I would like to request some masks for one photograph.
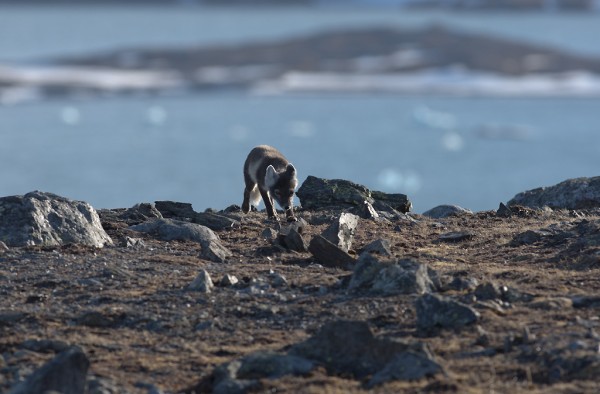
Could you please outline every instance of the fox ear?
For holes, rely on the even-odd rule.
[[[265,179],[265,185],[268,189],[272,187],[277,183],[279,176],[275,169],[272,165],[269,165],[266,170]]]
[[[294,166],[290,163],[287,165],[286,172],[292,176],[295,176],[296,172],[296,170]]]

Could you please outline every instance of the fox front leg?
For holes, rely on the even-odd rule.
[[[274,208],[273,201],[271,197],[268,192],[260,188],[260,193],[265,204],[265,206],[267,211],[268,217],[277,220],[275,221],[279,221],[279,218]]]

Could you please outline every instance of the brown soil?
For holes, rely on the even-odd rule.
[[[356,255],[364,245],[378,238],[388,239],[397,258],[413,258],[434,268],[447,284],[455,278],[474,278],[480,283],[493,282],[529,296],[511,301],[476,302],[471,290],[447,290],[442,293],[471,304],[482,314],[479,323],[459,329],[441,329],[426,334],[417,330],[413,295],[382,296],[349,294],[340,283],[351,271],[320,266],[309,253],[287,252],[273,245],[260,234],[270,225],[261,211],[244,216],[241,228],[219,233],[222,243],[235,254],[227,264],[210,262],[199,258],[200,245],[190,242],[162,242],[128,229],[124,222],[102,223],[117,245],[126,236],[144,239],[145,246],[93,248],[79,246],[11,248],[0,255],[0,391],[4,391],[55,355],[51,348],[32,349],[27,340],[59,340],[82,348],[91,361],[90,374],[111,379],[116,385],[134,393],[147,393],[142,383],[152,384],[170,393],[194,387],[218,365],[258,350],[282,350],[309,337],[328,320],[343,319],[366,321],[375,335],[418,340],[427,343],[448,374],[411,382],[391,382],[374,389],[378,392],[600,392],[598,374],[570,370],[558,375],[551,370],[550,355],[565,337],[597,348],[600,302],[593,297],[600,294],[600,246],[597,233],[600,211],[577,212],[524,210],[508,219],[489,211],[437,220],[415,215],[417,222],[360,220],[351,253]],[[306,376],[289,376],[274,380],[262,380],[261,392],[349,393],[366,391],[362,382],[346,376],[331,376],[321,366]],[[236,287],[216,287],[209,295],[185,290],[201,269],[207,270],[216,283],[226,274],[233,274],[243,283]],[[333,212],[298,212],[310,225],[303,231],[306,240],[326,229]],[[277,288],[266,286],[263,292],[248,292],[248,282],[269,276],[270,270],[285,276],[289,285]],[[558,235],[514,247],[510,242],[519,233],[553,226]],[[440,235],[453,231],[470,232],[475,236],[455,243],[440,242]],[[579,227],[594,224],[589,233],[576,232]]]

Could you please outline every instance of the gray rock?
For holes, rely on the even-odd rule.
[[[274,229],[269,227],[269,228],[264,229],[261,234],[262,237],[269,241],[272,241],[276,239],[278,235],[278,231]]]
[[[228,287],[236,285],[238,282],[239,284],[239,280],[236,276],[229,274],[225,274],[219,283],[221,286]]]
[[[353,212],[360,217],[364,219],[375,219],[379,218],[379,215],[370,202],[365,200],[359,205],[352,209]]]
[[[129,248],[141,248],[145,247],[145,244],[143,240],[139,238],[134,238],[127,236],[125,236],[121,243],[121,246]]]
[[[75,201],[49,193],[35,191],[22,196],[13,196],[0,198],[0,240],[10,246],[21,246],[34,245],[55,246],[74,243],[98,247],[112,244],[112,240],[103,229],[98,215],[92,206],[85,202]]]
[[[320,235],[315,235],[311,241],[308,248],[309,251],[323,266],[330,267],[348,269],[354,265],[355,259],[338,247]]]
[[[23,382],[10,389],[9,394],[34,394],[55,391],[64,394],[84,394],[86,386],[86,376],[90,363],[88,359],[81,349],[77,347],[71,347],[60,353],[51,360],[35,371]]]
[[[479,313],[471,307],[443,296],[431,294],[425,294],[417,299],[415,303],[417,315],[417,328],[427,330],[437,327],[460,327],[474,323],[479,319]]]
[[[553,235],[553,233],[543,229],[538,230],[528,230],[519,234],[515,235],[510,243],[510,246],[515,246],[528,245],[536,243],[540,241]]]
[[[478,285],[474,291],[474,295],[480,300],[494,300],[502,298],[502,291],[501,287],[497,284],[492,282],[488,282]]]
[[[201,243],[201,250],[200,257],[214,262],[224,263],[229,258],[233,256],[233,253],[227,248],[221,244],[219,240],[209,240],[211,241]]]
[[[398,193],[386,193],[378,191],[371,191],[371,197],[376,201],[372,204],[379,210],[384,210],[376,206],[382,207],[377,203],[381,203],[391,207],[395,210],[402,213],[408,213],[412,208],[412,204],[408,198],[407,195]]]
[[[425,345],[418,343],[410,343],[392,339],[374,337],[367,324],[360,321],[342,321],[329,322],[323,325],[317,334],[307,340],[292,347],[288,353],[321,363],[330,372],[338,374],[350,374],[359,379],[372,375],[376,376],[380,373],[377,380],[373,381],[372,386],[390,380],[407,378],[409,374],[404,375],[400,372],[402,361],[410,358],[403,353],[409,352],[433,359]],[[418,375],[418,371],[411,371],[412,376]]]
[[[204,226],[197,224],[169,219],[157,219],[130,227],[131,230],[147,233],[161,240],[166,241],[178,240],[183,241],[191,241],[201,243],[208,243],[213,240],[219,241],[218,236],[211,230]]]
[[[444,371],[442,367],[426,352],[419,353],[410,351],[405,351],[397,355],[380,371],[373,375],[367,386],[369,388],[394,380],[418,380],[426,377],[433,376]]]
[[[294,225],[299,222],[294,222],[291,224],[282,226],[278,234],[277,241],[278,244],[287,249],[298,252],[305,252],[309,249],[307,243],[304,239],[298,229],[302,232],[302,228]]]
[[[88,379],[87,384],[87,394],[128,394],[131,393],[118,385],[112,380],[108,378],[95,376]]]
[[[438,239],[442,242],[459,242],[471,239],[476,235],[470,232],[449,232],[447,233],[441,234]]]
[[[371,253],[376,254],[382,256],[386,256],[391,257],[392,255],[391,248],[389,240],[385,239],[378,239],[368,244],[362,249],[362,253]]]
[[[512,210],[506,205],[505,204],[501,202],[499,205],[499,207],[496,212],[496,215],[500,217],[511,217],[513,214]]]
[[[233,219],[225,216],[214,213],[209,213],[205,212],[203,213],[196,213],[191,221],[195,223],[203,225],[215,231],[229,230],[240,226],[239,221]]]
[[[119,215],[119,218],[123,219],[129,224],[137,224],[146,221],[150,219],[159,218],[163,218],[162,214],[156,208],[154,204],[148,203],[141,203],[135,205]]]
[[[9,250],[8,246],[4,243],[5,242],[0,241],[0,254]]]
[[[193,210],[191,203],[187,203],[168,201],[156,201],[155,204],[156,209],[162,214],[164,218],[192,218],[197,212]]]
[[[241,359],[240,366],[236,373],[236,378],[247,379],[259,379],[264,378],[275,379],[287,375],[304,375],[310,372],[315,366],[313,362],[304,358],[292,355],[281,354],[270,352],[256,352]]]
[[[553,186],[539,188],[523,192],[516,195],[508,202],[508,206],[519,205],[535,208],[540,208],[546,206],[555,209],[571,209],[573,210],[600,207],[600,176],[589,178],[580,178],[570,179]]]
[[[362,254],[357,263],[347,289],[351,291],[364,291],[387,295],[392,294],[422,294],[434,290],[436,287],[430,277],[428,268],[424,265],[412,260],[396,260],[381,262],[373,256],[368,254]]]
[[[157,210],[166,218],[173,218],[181,220],[181,219],[205,226],[215,231],[231,229],[239,226],[239,222],[226,216],[211,212],[198,212],[194,211],[191,203],[185,203],[169,201],[156,201],[155,204]]]
[[[423,215],[432,218],[437,219],[446,218],[450,216],[456,216],[464,214],[473,214],[473,212],[469,210],[456,205],[439,205],[423,213]]]
[[[214,287],[213,282],[209,274],[206,270],[201,270],[194,280],[187,286],[186,290],[191,291],[198,291],[204,293],[210,293]]]
[[[269,274],[269,278],[272,286],[275,288],[283,287],[288,286],[288,282],[284,275],[281,274],[276,272],[272,272]]]
[[[362,204],[364,200],[372,201],[370,190],[365,187],[346,180],[334,179],[332,180],[308,176],[296,193],[304,209],[320,209],[334,206],[343,207],[354,206]]]
[[[467,290],[474,290],[478,285],[477,279],[468,277],[466,278],[456,276],[451,282],[447,284],[446,288],[448,289],[460,291]]]
[[[30,339],[32,340],[27,340],[21,343],[21,347],[25,349],[37,352],[60,352],[65,350],[70,347],[66,342],[58,340],[48,340],[50,339],[42,340],[38,340]]]
[[[345,252],[348,252],[351,248],[355,231],[359,221],[359,217],[350,213],[341,213],[327,229],[322,234],[323,237],[335,245],[336,245]]]
[[[246,393],[250,390],[259,388],[261,386],[259,379],[276,379],[288,375],[304,375],[310,372],[314,367],[314,363],[301,357],[271,352],[256,352],[237,360],[223,364],[215,368],[211,378],[212,382],[211,387],[204,387],[205,391],[210,391],[215,393],[228,394]]]

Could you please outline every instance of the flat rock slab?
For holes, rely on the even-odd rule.
[[[100,248],[112,244],[112,240],[104,230],[97,213],[92,206],[85,202],[72,200],[49,193],[36,191],[20,196],[13,196],[0,198],[0,240],[10,246],[27,246],[31,245],[58,246],[72,243],[86,245]]]
[[[460,232],[450,232],[442,234],[439,236],[438,240],[442,242],[447,242],[451,243],[455,242],[459,242],[471,239],[476,235],[474,233],[468,232],[458,231]]]
[[[156,219],[151,221],[130,227],[132,230],[150,234],[161,240],[166,241],[180,240],[183,241],[192,241],[200,243],[207,243],[213,240],[219,241],[219,237],[209,228],[198,224],[169,219]]]
[[[400,194],[389,194],[370,190],[365,186],[341,179],[325,179],[312,176],[308,176],[301,186],[296,194],[300,200],[302,207],[308,209],[321,209],[334,206],[339,207],[348,207],[361,206],[366,201],[371,204],[376,201],[380,201],[403,213],[410,211],[412,204],[406,195]]]
[[[542,187],[523,192],[516,195],[508,202],[509,206],[516,205],[520,205],[533,208],[540,208],[546,206],[556,209],[584,209],[600,207],[600,176],[596,177],[586,178],[585,177],[566,180],[556,185],[548,187]]]

